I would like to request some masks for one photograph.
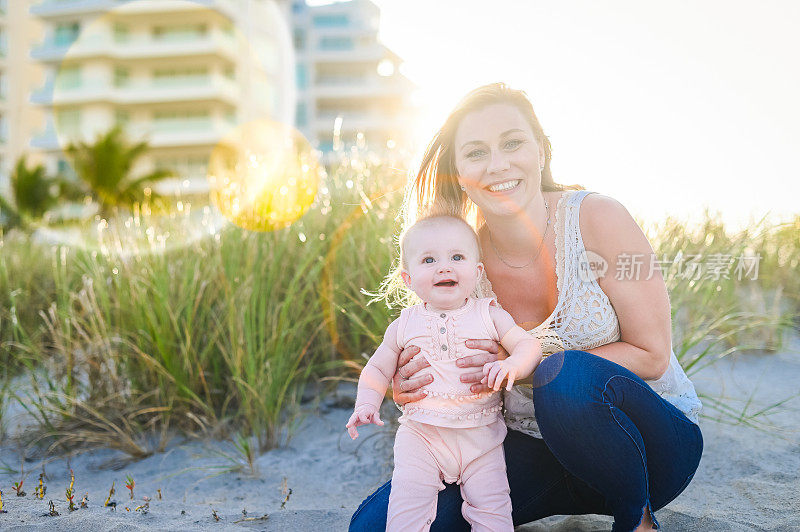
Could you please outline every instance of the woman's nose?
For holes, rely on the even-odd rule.
[[[489,165],[487,171],[490,173],[498,173],[507,170],[510,166],[508,155],[501,150],[497,151],[492,151],[490,158]]]

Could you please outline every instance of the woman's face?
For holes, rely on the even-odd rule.
[[[537,144],[531,127],[517,108],[509,104],[493,104],[468,114],[462,119],[456,131],[454,151],[459,184],[465,188],[468,196],[481,210],[484,216],[517,214],[523,211],[532,199],[539,193],[541,184],[541,166],[545,164],[544,152]]]

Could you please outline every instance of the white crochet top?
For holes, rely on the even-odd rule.
[[[583,198],[592,192],[584,191],[566,191],[559,200],[555,212],[555,232],[556,268],[558,299],[553,313],[540,325],[529,331],[540,340],[544,356],[564,350],[587,350],[616,341],[620,338],[618,318],[608,298],[593,276],[579,275],[579,264],[585,251],[579,224],[579,210]],[[692,422],[697,423],[701,405],[693,385],[686,375],[671,348],[669,367],[661,378],[647,382],[658,394],[685,414]],[[504,415],[508,427],[541,439],[536,421],[532,395],[532,385],[514,385],[512,390],[504,393]],[[485,273],[476,289],[476,297],[496,297]]]

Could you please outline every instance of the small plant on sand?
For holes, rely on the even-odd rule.
[[[116,502],[111,500],[112,497],[115,493],[115,481],[112,481],[112,485],[109,491],[108,497],[107,498],[104,503],[104,507],[110,507],[115,508],[117,503]]]
[[[2,490],[0,490],[0,491],[0,513],[8,513],[3,509]]]
[[[212,516],[216,522],[220,521],[220,518],[216,511],[217,510],[212,509]]]
[[[34,493],[36,498],[43,500],[46,493],[46,486],[44,483],[44,472],[39,474],[39,481]]]
[[[140,512],[143,514],[147,514],[149,511],[149,502],[146,502],[142,505],[138,506],[133,511]]]
[[[68,507],[70,512],[77,510],[74,501],[74,483],[75,479],[73,469],[70,470],[71,477],[69,486],[66,490],[66,494],[67,500],[69,504]]]
[[[88,492],[86,492],[81,500],[80,505],[80,507],[84,509],[88,508]]]
[[[49,510],[48,514],[44,514],[53,517],[60,515],[58,511],[56,510],[54,502],[51,499],[49,502]]]
[[[135,481],[131,475],[126,475],[126,485],[125,485],[130,491],[130,498],[132,501],[134,497],[134,493]]]
[[[12,487],[16,492],[16,496],[19,497],[23,497],[27,495],[25,491],[23,491],[23,487],[24,479],[17,482],[13,483]]]

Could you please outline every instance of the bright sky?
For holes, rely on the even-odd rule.
[[[430,114],[420,134],[424,143],[461,96],[480,84],[502,80],[527,92],[554,148],[553,171],[557,182],[576,183],[619,199],[635,215],[649,220],[671,215],[694,217],[706,206],[721,211],[726,222],[746,225],[751,214],[760,218],[770,210],[784,218],[789,213],[800,213],[800,59],[800,3],[795,0],[672,0],[668,1],[636,0],[493,0],[374,0],[381,8],[381,40],[405,60],[403,72],[420,87],[420,99],[430,104]]]

